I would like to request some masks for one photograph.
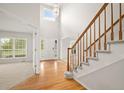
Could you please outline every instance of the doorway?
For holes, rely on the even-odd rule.
[[[56,39],[43,39],[45,40],[41,40],[41,59],[44,60],[52,60],[50,59],[54,60],[58,59],[58,40]]]

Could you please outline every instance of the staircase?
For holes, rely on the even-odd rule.
[[[105,3],[97,13],[95,16],[84,31],[80,35],[72,46],[71,48],[68,48],[67,53],[68,53],[67,58],[67,71],[73,74],[73,79],[74,79],[82,85],[86,87],[88,89],[124,89],[124,79],[121,77],[124,77],[123,70],[124,72],[122,65],[124,65],[124,42],[123,38],[124,34],[124,9],[124,5],[120,3],[121,4],[113,4]],[[118,16],[115,19],[115,11]],[[114,7],[118,6],[118,9]]]

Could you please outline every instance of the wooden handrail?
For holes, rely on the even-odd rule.
[[[117,19],[113,24],[113,25],[109,27],[106,31],[106,33],[109,32],[109,29],[110,31],[112,27],[116,25],[119,21],[119,19]],[[99,38],[95,40],[96,41],[92,43],[87,49],[87,50],[96,43],[99,39]],[[99,37],[101,38],[106,34],[104,33]],[[123,19],[124,18],[124,14],[120,17]]]
[[[109,3],[105,3],[95,16],[92,20],[87,27],[79,37],[76,41],[71,48],[75,48],[74,47],[79,41],[82,37],[87,31],[97,18],[107,6],[108,4]]]

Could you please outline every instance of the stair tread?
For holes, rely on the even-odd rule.
[[[89,66],[89,62],[83,62],[82,64]]]
[[[96,57],[89,57],[86,59],[98,60],[98,58]]]
[[[112,41],[106,42],[109,44],[121,43],[124,43],[124,40],[115,40],[117,41]]]
[[[108,50],[98,50],[95,52],[102,53],[110,53],[112,51]]]

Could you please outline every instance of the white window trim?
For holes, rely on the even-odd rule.
[[[26,56],[25,57],[15,57],[15,54],[14,54],[14,59],[18,59],[18,58],[27,58],[27,52],[28,50],[27,50],[27,39],[26,38],[14,38],[14,39],[21,39],[26,41],[26,48],[25,49],[15,49],[15,46],[14,46],[14,49],[13,50],[15,51],[15,50],[26,50]],[[15,43],[15,40],[14,40],[14,43]],[[13,53],[15,53],[14,51]],[[14,44],[14,45],[16,45]]]
[[[15,53],[14,51],[12,57],[8,58],[10,57],[6,58],[0,58],[1,59],[20,59],[21,58],[22,59],[27,58],[27,50],[28,52],[27,47],[27,38],[22,38],[24,37],[20,38],[17,37],[16,39],[16,37],[12,38],[14,37],[1,37],[0,39],[3,38],[9,38],[13,40],[13,49],[0,49],[1,50],[13,50],[11,51],[20,50],[26,50],[26,54],[25,57],[15,57]],[[15,49],[15,40],[17,39],[21,39],[26,41],[26,48],[24,49]]]

